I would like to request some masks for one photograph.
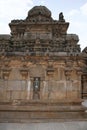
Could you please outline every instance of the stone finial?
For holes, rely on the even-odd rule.
[[[62,12],[60,12],[59,15],[59,21],[61,22],[65,22],[65,20]]]

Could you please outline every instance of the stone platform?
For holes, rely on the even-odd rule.
[[[13,101],[15,102],[0,103],[0,122],[3,123],[7,123],[7,122],[11,123],[15,122],[16,123],[37,122],[35,123],[40,122],[45,122],[68,121],[78,121],[76,120],[82,121],[86,121],[87,119],[87,112],[86,114],[85,109],[82,105],[81,107],[81,102],[79,101],[73,101],[75,102],[67,101],[68,102],[64,101],[60,101],[62,102],[57,101],[53,102],[55,101],[30,101],[26,102],[20,101],[22,102],[18,101]]]
[[[82,122],[84,121],[78,121],[76,122],[67,122],[53,123],[55,122],[49,123],[30,123],[24,124],[22,123],[23,124],[15,123],[0,123],[0,130],[87,130],[87,122],[86,121]]]

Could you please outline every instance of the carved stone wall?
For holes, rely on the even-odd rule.
[[[70,61],[60,60],[56,61],[54,60],[50,60],[46,61],[46,58],[45,60],[40,58],[38,62],[37,58],[38,60],[38,57],[34,59],[34,57],[33,56],[31,63],[28,58],[26,62],[25,62],[20,58],[21,59],[10,58],[7,64],[8,64],[8,69],[5,65],[4,69],[2,64],[1,67],[1,73],[0,78],[1,76],[0,83],[0,90],[1,88],[0,94],[1,92],[0,100],[3,101],[22,100],[33,100],[33,95],[34,93],[33,88],[34,78],[40,78],[40,89],[39,93],[40,97],[39,100],[60,100],[71,99],[71,100],[75,99],[79,99],[81,96],[81,75],[77,72],[76,67],[77,61],[74,61],[74,62],[70,60]],[[36,61],[34,60],[36,59]],[[15,60],[12,60],[13,59]]]

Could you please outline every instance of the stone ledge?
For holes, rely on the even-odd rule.
[[[1,103],[0,106],[0,122],[19,122],[17,123],[24,122],[37,122],[58,121],[63,120],[61,121],[78,120],[87,120],[87,112],[86,114],[85,109],[81,104],[80,105],[81,101],[75,102],[75,104],[69,104],[71,103],[70,101],[66,102],[62,101],[63,102],[52,102],[54,101],[49,102],[43,101],[44,102],[38,101],[39,102],[35,101],[31,101],[29,102],[25,102],[24,105],[22,101],[22,103],[18,102],[9,103],[5,104]]]
[[[87,121],[87,115],[85,113],[81,112],[80,113],[78,112],[14,112],[10,111],[4,112],[5,111],[0,111],[0,123],[3,122],[3,123],[6,122],[13,123],[11,122],[16,123],[21,123],[36,122],[36,123],[39,122],[37,123],[44,122],[50,122],[54,121],[52,122],[68,121],[78,121],[76,120],[81,121]]]

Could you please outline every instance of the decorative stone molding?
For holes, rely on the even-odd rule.
[[[65,75],[67,80],[70,80],[71,78],[71,76],[72,68],[67,67],[66,69],[65,67]]]
[[[28,74],[29,70],[28,68],[21,68],[20,71],[21,74],[23,79],[27,79],[28,78]]]
[[[8,79],[9,77],[9,73],[10,75],[11,68],[4,68],[2,69],[1,69],[3,77],[3,79]]]
[[[47,75],[53,75],[55,70],[52,66],[48,66],[47,70],[45,71],[47,71]]]

